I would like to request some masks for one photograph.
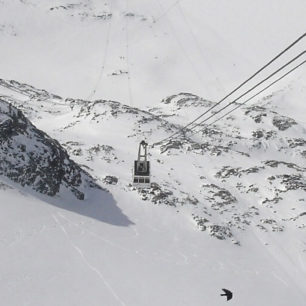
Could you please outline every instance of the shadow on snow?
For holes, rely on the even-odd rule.
[[[134,224],[121,210],[117,205],[117,204],[111,193],[105,190],[93,189],[88,190],[85,200],[82,201],[77,199],[69,192],[65,193],[61,192],[57,195],[53,197],[47,196],[34,191],[29,187],[23,187],[9,180],[4,179],[3,182],[26,194],[38,199],[48,204],[83,216],[116,226],[126,227]]]
[[[94,190],[89,191],[85,200],[81,201],[76,199],[71,198],[67,198],[55,197],[55,198],[38,195],[41,199],[49,204],[71,212],[91,218],[101,222],[107,223],[116,226],[129,226],[134,224],[121,210],[117,205],[115,200],[110,192],[103,190],[96,190],[92,189]]]

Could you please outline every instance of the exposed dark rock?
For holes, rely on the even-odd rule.
[[[98,157],[104,160],[108,163],[110,163],[110,162],[118,159],[118,158],[115,153],[115,151],[113,147],[108,145],[102,145],[98,144],[96,145],[91,147],[87,150],[88,154],[87,160],[92,160],[96,157]]]
[[[104,13],[93,15],[91,16],[94,17],[94,18],[104,20],[104,21],[107,20],[111,19],[113,15],[112,13],[102,12]]]
[[[128,74],[128,71],[123,70],[119,69],[120,70],[117,70],[111,73],[111,76],[116,76],[124,74],[122,75],[127,74]]]
[[[177,202],[177,198],[172,198],[173,192],[169,190],[162,190],[161,186],[155,183],[152,183],[150,188],[149,193],[151,196],[151,201],[156,204],[161,204],[161,203],[172,206],[176,206]]]
[[[30,186],[33,190],[51,196],[57,195],[62,185],[75,195],[75,197],[81,200],[85,197],[86,187],[92,187],[99,188],[91,177],[74,162],[70,158],[59,142],[51,138],[46,134],[38,129],[25,117],[21,111],[4,101],[0,99],[0,154],[1,158],[0,169],[0,174],[23,186]]]
[[[257,130],[252,132],[252,136],[255,138],[263,138],[264,136],[264,132],[260,130]]]
[[[106,176],[103,180],[103,182],[107,183],[105,184],[116,185],[118,182],[118,178],[114,176]]]
[[[211,236],[215,237],[220,240],[225,240],[225,239],[233,237],[233,235],[231,232],[229,227],[225,226],[217,225],[218,224],[207,225],[207,230]]]
[[[184,204],[186,203],[194,205],[197,205],[199,202],[199,200],[193,196],[188,195],[184,200],[183,198],[183,202]]]
[[[60,5],[48,8],[52,12],[57,11],[61,11],[65,12],[68,16],[73,17],[78,17],[82,19],[80,20],[84,20],[90,18],[92,19],[105,21],[111,19],[113,15],[112,13],[103,11],[101,12],[93,13],[92,8],[90,3],[86,3],[79,1],[81,2],[75,3],[68,3],[64,5]]]
[[[181,141],[177,140],[171,140],[169,141],[165,144],[160,147],[161,154],[162,153],[164,153],[170,150],[175,149],[177,150],[182,149],[183,145]]]
[[[303,151],[300,153],[302,157],[306,158],[306,150],[304,151]]]
[[[274,203],[275,204],[279,203],[279,201],[284,200],[282,199],[284,198],[277,196],[271,199],[265,198],[266,199],[262,201],[262,204],[270,203]]]
[[[193,106],[194,107],[202,106],[205,107],[210,107],[215,104],[214,103],[210,101],[204,99],[196,95],[189,93],[181,93],[179,94],[170,96],[164,99],[163,99],[161,103],[166,104],[171,104],[177,106],[178,108],[179,109],[183,107]]]
[[[285,203],[292,200],[292,207],[303,204],[303,193],[297,192],[298,197],[291,190],[305,190],[305,168],[302,167],[301,156],[306,155],[306,140],[303,140],[302,129],[297,129],[298,134],[295,137],[302,137],[290,139],[286,132],[280,132],[279,129],[290,129],[287,126],[295,124],[279,115],[269,107],[256,106],[245,108],[247,116],[240,119],[244,120],[243,131],[237,119],[240,120],[237,112],[227,120],[219,121],[217,125],[210,126],[200,125],[198,127],[201,132],[190,138],[190,130],[182,130],[182,125],[190,119],[189,116],[196,111],[195,107],[198,107],[199,113],[204,109],[215,104],[188,93],[182,93],[163,100],[161,107],[156,106],[148,111],[140,110],[114,101],[98,100],[96,101],[67,99],[64,103],[70,106],[74,119],[66,123],[68,125],[62,129],[63,133],[71,131],[65,130],[78,125],[81,122],[87,120],[103,129],[105,123],[108,128],[113,122],[131,122],[132,129],[127,131],[127,137],[136,140],[142,135],[145,139],[155,139],[150,137],[157,128],[166,133],[165,136],[177,132],[178,137],[171,141],[165,141],[162,146],[155,146],[155,150],[150,150],[152,169],[162,168],[161,175],[154,176],[158,183],[152,183],[151,188],[129,188],[139,193],[139,197],[148,203],[173,206],[173,211],[190,211],[199,229],[219,239],[230,238],[233,230],[246,230],[252,224],[265,231],[282,231],[282,226],[277,223],[281,211],[278,213],[279,205],[273,205],[282,200]],[[116,168],[116,164],[123,163],[121,151],[107,145],[103,145],[99,143],[86,145],[70,141],[64,144],[69,154],[77,156],[83,155],[82,160],[87,160],[85,169],[94,172],[94,165],[102,159]],[[192,178],[197,185],[188,190],[182,178],[182,167],[171,167],[168,162],[171,157],[183,154],[187,165],[194,170],[194,177]],[[260,222],[261,213],[271,208],[276,219],[276,223]],[[122,188],[126,184],[118,184],[118,177],[108,176],[103,179],[106,184],[114,184],[113,189]],[[26,162],[29,149],[24,142],[15,147],[24,155],[19,157]],[[31,103],[26,107],[33,107],[36,113],[34,117],[42,116],[44,107],[41,110]],[[213,179],[211,176],[214,173],[216,164],[219,167]],[[156,147],[160,147],[163,154],[159,156]],[[300,166],[291,162],[295,156]],[[273,119],[278,118],[274,123],[280,127],[275,127],[271,125]],[[128,71],[118,70],[118,74],[127,74]],[[5,127],[7,123],[1,119],[0,122]],[[254,121],[260,124],[254,129]],[[221,180],[222,184],[216,183],[216,178]],[[267,156],[276,160],[266,160]],[[180,122],[181,124],[174,124],[173,122]],[[248,165],[248,169],[241,165]],[[164,170],[166,174],[164,177],[162,173]],[[128,16],[135,19],[137,16]],[[55,108],[54,111],[62,111]],[[276,159],[284,159],[284,162]],[[250,205],[258,205],[258,208]]]
[[[167,189],[161,187],[159,184],[155,183],[151,183],[151,187],[150,188],[140,189],[142,188],[137,189],[138,192],[141,196],[142,200],[146,201],[150,201],[155,204],[164,204],[170,206],[176,206],[180,203],[177,197],[173,196],[173,192]]]
[[[305,146],[306,148],[306,140],[301,138],[295,138],[291,139],[288,139],[289,147],[292,148],[298,147],[301,146]]]
[[[306,191],[306,180],[300,173],[299,175],[293,174],[291,175],[286,174],[282,175],[277,175],[276,177],[281,180],[281,185],[282,183],[285,187],[285,190],[280,190],[281,192],[285,192],[289,190],[295,190],[300,189]]]
[[[270,140],[268,139],[275,138],[277,135],[278,134],[274,131],[258,130],[254,131],[252,133],[253,138],[259,139],[264,138],[266,140]]]
[[[6,80],[0,79],[0,85],[4,87],[8,88],[21,93],[28,96],[29,98],[34,99],[46,100],[47,99],[57,99],[57,100],[61,99],[61,97],[57,95],[51,94],[45,90],[41,89],[38,89],[30,85],[18,82],[14,80]]]
[[[261,170],[265,168],[263,167],[253,166],[255,167],[251,167],[246,169],[241,170],[241,173],[246,174],[257,173]]]
[[[249,184],[249,187],[246,192],[247,193],[252,192],[257,193],[259,190],[259,188],[255,186],[253,185],[255,184],[251,184],[250,186]]]
[[[269,231],[267,229],[267,228],[260,224],[257,224],[256,227],[257,227],[261,230],[265,232]]]
[[[265,225],[269,225],[270,226],[272,231],[275,232],[280,232],[284,231],[284,226],[280,225],[275,221],[277,220],[271,219],[261,219],[260,222]]]
[[[78,156],[82,156],[83,154],[82,149],[79,147],[83,144],[81,144],[77,142],[71,141],[65,142],[67,143],[62,144],[63,146],[67,151],[70,155]]]
[[[229,166],[225,166],[215,174],[215,177],[220,178],[228,178],[232,176],[239,176],[240,174],[240,167],[238,168],[233,168]]]
[[[196,223],[198,227],[201,231],[205,231],[207,228],[207,223],[209,223],[209,220],[203,217],[197,216],[193,216],[193,218]]]
[[[203,231],[207,231],[211,236],[216,238],[220,240],[225,240],[225,239],[233,237],[233,235],[231,232],[230,228],[227,226],[215,224],[211,224],[209,220],[203,217],[197,216],[194,215],[193,218],[196,223],[199,230]],[[239,244],[239,242],[236,243]]]
[[[258,123],[262,122],[262,118],[265,117],[267,117],[267,109],[264,107],[256,105],[252,105],[254,106],[249,106],[245,112],[245,115],[249,115],[256,123]]]
[[[225,166],[215,174],[215,177],[225,179],[223,178],[228,178],[232,176],[235,176],[240,177],[244,174],[258,173],[261,170],[265,168],[263,167],[259,167],[255,166],[250,168],[242,169],[240,167],[236,168],[232,168],[231,166]]]
[[[291,126],[298,124],[291,118],[287,117],[278,115],[279,116],[275,116],[272,121],[272,124],[278,128],[281,131],[287,130],[288,128],[293,127]]]
[[[229,191],[214,184],[204,184],[206,185],[202,185],[201,192],[208,195],[204,197],[207,200],[211,203],[211,207],[216,210],[218,210],[228,205],[236,202],[237,200]]]
[[[270,160],[264,162],[265,164],[266,165],[271,167],[276,168],[280,165],[284,165],[289,168],[296,170],[300,172],[305,172],[306,170],[306,168],[303,168],[293,163],[286,162],[282,161]]]
[[[284,221],[295,221],[299,219],[301,217],[302,217],[306,216],[306,212],[303,212],[298,215],[297,216],[285,219],[281,219]]]
[[[204,152],[208,152],[213,156],[219,156],[223,153],[228,153],[230,149],[230,146],[214,145],[211,144],[207,142],[202,144],[201,143],[201,148],[203,151]]]

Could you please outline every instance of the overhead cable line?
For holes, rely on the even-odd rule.
[[[212,110],[219,105],[226,99],[236,92],[251,80],[274,62],[294,46],[304,38],[306,37],[306,33],[305,33],[299,37],[282,51],[269,61],[268,63],[263,66],[252,75],[246,80],[239,85],[233,90],[214,105],[211,107],[206,111],[197,117],[192,121],[183,127],[178,131],[165,138],[158,142],[154,143],[155,145],[163,142],[171,138],[176,135],[185,130],[190,126],[201,118],[210,111]]]
[[[211,114],[211,115],[200,122],[196,124],[191,128],[188,130],[193,130],[193,129],[209,120],[211,118],[215,116],[222,111],[227,108],[231,105],[235,103],[243,97],[261,85],[265,82],[284,69],[302,56],[306,53],[306,50],[305,50],[291,60],[275,71],[267,77],[255,85],[250,89],[245,92],[237,98],[223,107],[215,113]]]
[[[242,103],[240,103],[234,108],[215,120],[213,122],[206,125],[205,128],[196,131],[189,136],[190,137],[202,131],[209,126],[213,125],[214,124],[236,110],[241,107],[254,98],[271,87],[272,86],[277,83],[288,75],[290,74],[299,68],[306,63],[306,60],[305,60],[280,77],[264,88],[252,96]]]
[[[126,22],[125,26],[126,38],[126,54],[127,74],[127,80],[128,86],[129,102],[130,106],[134,106],[134,102],[132,88],[131,74],[130,55],[130,48],[129,26],[129,18],[130,18],[128,14],[129,14],[129,0],[126,0],[126,11],[127,13],[125,14]]]
[[[180,1],[177,5],[177,8],[182,17],[183,20],[195,44],[202,59],[206,66],[210,71],[210,72],[213,76],[215,73],[213,70],[212,66],[206,58],[202,47],[192,28],[192,27],[186,16],[180,3]],[[216,79],[215,79],[218,83],[219,86],[222,90],[223,91],[225,90],[220,82],[216,76]]]
[[[106,36],[105,46],[103,56],[102,65],[96,83],[94,87],[87,98],[87,100],[91,100],[95,94],[97,90],[99,84],[103,76],[106,64],[110,42],[110,33],[111,33],[113,14],[112,3],[110,0],[109,4],[110,8],[110,15],[111,13],[110,21],[108,25]]]
[[[168,12],[183,0],[177,0],[176,2],[171,5],[159,16],[154,20],[155,23],[160,20],[163,16],[167,15]]]
[[[185,46],[181,41],[178,36],[174,27],[170,19],[168,18],[166,18],[166,22],[168,23],[168,27],[170,30],[173,37],[176,41],[184,56],[189,63],[190,66],[193,71],[193,72],[197,77],[199,84],[203,85],[203,80],[200,72],[194,62],[190,57],[188,51],[185,47]],[[156,2],[161,9],[163,9],[163,5],[162,7],[160,0],[156,0]]]

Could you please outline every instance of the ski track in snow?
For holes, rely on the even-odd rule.
[[[5,305],[32,305],[28,298],[19,292],[23,287],[21,270],[30,268],[33,263],[32,257],[24,259],[13,248],[33,251],[33,256],[42,246],[33,241],[44,231],[55,230],[55,239],[62,237],[75,262],[67,262],[68,267],[82,272],[97,283],[97,288],[91,292],[93,301],[104,305],[107,301],[95,299],[101,289],[109,301],[119,305],[143,306],[150,305],[182,306],[220,305],[221,300],[207,300],[206,290],[215,290],[215,283],[228,276],[229,284],[246,290],[247,295],[256,290],[255,302],[243,297],[244,293],[235,291],[234,305],[267,305],[270,292],[274,294],[268,304],[301,306],[305,298],[306,246],[297,244],[302,238],[304,228],[296,229],[301,220],[283,233],[259,232],[260,218],[276,219],[281,225],[298,215],[285,203],[295,197],[286,196],[283,202],[263,205],[262,200],[273,200],[274,192],[283,185],[263,189],[266,174],[284,174],[288,171],[266,168],[266,173],[253,180],[253,173],[248,177],[243,174],[222,179],[215,177],[216,170],[222,166],[242,167],[261,166],[262,160],[256,154],[303,165],[305,159],[298,158],[299,147],[273,155],[284,150],[287,136],[305,138],[305,130],[288,133],[278,130],[271,124],[274,110],[281,115],[292,116],[302,128],[304,122],[303,111],[295,111],[294,103],[304,107],[305,95],[297,93],[305,90],[305,73],[293,88],[296,94],[289,87],[278,93],[274,89],[267,101],[261,99],[255,106],[264,106],[263,113],[268,115],[259,123],[250,120],[246,114],[225,118],[217,129],[223,130],[219,136],[196,136],[196,142],[208,141],[227,146],[227,152],[218,159],[209,154],[210,149],[200,157],[173,149],[173,164],[171,151],[160,154],[155,150],[150,157],[156,173],[153,178],[163,188],[187,192],[199,199],[194,212],[208,219],[213,224],[224,224],[235,214],[240,217],[251,200],[260,213],[245,220],[251,222],[247,237],[238,249],[225,241],[222,246],[207,239],[208,231],[202,233],[203,239],[198,239],[199,233],[187,234],[168,219],[165,227],[162,211],[152,216],[140,213],[142,201],[137,194],[131,207],[123,201],[134,192],[126,187],[131,178],[126,175],[136,145],[142,136],[151,143],[167,136],[164,129],[176,130],[172,124],[178,128],[202,112],[201,108],[187,111],[193,100],[175,104],[176,97],[168,104],[156,104],[161,100],[181,92],[192,93],[212,101],[216,101],[257,67],[293,39],[304,26],[303,12],[306,7],[300,0],[279,4],[277,0],[268,1],[264,5],[238,0],[228,5],[227,0],[213,1],[152,0],[144,4],[140,0],[106,1],[102,3],[96,0],[86,1],[88,9],[81,3],[63,6],[51,13],[39,0],[23,1],[0,0],[3,23],[14,19],[18,36],[5,39],[0,53],[2,61],[0,78],[11,79],[7,84],[0,84],[0,98],[16,104],[32,122],[62,144],[66,144],[72,159],[91,170],[103,186],[102,179],[107,173],[119,177],[119,184],[110,188],[120,209],[133,218],[134,225],[116,229],[109,225],[61,210],[51,210],[51,225],[36,225],[36,219],[40,219],[40,207],[36,206],[35,217],[28,216],[31,226],[27,223],[19,225],[19,213],[23,217],[28,207],[21,202],[9,221],[1,225],[0,248],[2,286],[9,287],[10,300]],[[199,193],[191,184],[193,175],[206,175],[202,182],[195,180],[195,184],[214,184],[234,192],[238,205],[214,211],[207,199],[211,194]],[[98,144],[110,145],[123,163],[118,163],[105,153],[87,154]],[[90,114],[80,110],[88,101],[64,100],[68,97],[87,98],[91,100],[105,100]],[[132,286],[139,284],[144,290],[131,295],[116,282],[123,274]],[[271,138],[251,139],[250,133],[262,129],[268,132],[276,130],[277,142]],[[49,282],[53,272],[47,265],[34,281]],[[130,109],[135,115],[128,116],[128,111],[107,103],[108,99],[140,108]],[[61,291],[57,288],[47,288],[59,304],[64,302]],[[33,293],[29,292],[42,306],[44,297],[33,285]],[[145,105],[160,108],[158,115],[152,111],[147,118],[143,111]],[[251,183],[259,184],[258,197],[246,191]],[[119,271],[117,257],[130,259],[122,263],[130,274]],[[69,288],[69,275],[53,277]],[[73,302],[74,293],[66,293],[68,300],[63,306],[82,304]],[[99,20],[92,16],[111,12],[111,19]],[[12,207],[3,202],[3,212],[10,217]],[[193,171],[180,174],[193,158]],[[293,203],[301,214],[305,209],[305,202]],[[50,263],[58,268],[57,256],[50,256]],[[236,186],[241,180],[245,183],[240,194]],[[175,168],[172,175],[166,176],[167,166]],[[246,164],[242,153],[251,153],[251,157]],[[110,260],[100,263],[97,253]],[[144,119],[158,119],[162,119],[149,125]],[[188,217],[189,227],[196,227],[194,220]],[[25,84],[31,84],[48,91],[37,90]],[[202,277],[211,279],[207,283],[202,286]],[[3,296],[0,288],[0,301],[5,301],[8,296]],[[236,254],[251,255],[241,260]],[[156,158],[160,158],[164,166],[156,164]],[[243,232],[237,231],[234,236],[238,239]],[[88,121],[90,115],[102,115]],[[132,128],[124,120],[135,122]],[[228,143],[239,138],[238,145]],[[178,275],[186,279],[177,283]],[[53,98],[52,92],[64,98]],[[204,213],[199,210],[203,207],[209,208]],[[284,17],[291,26],[286,28]],[[81,276],[76,285],[83,284]],[[109,164],[103,161],[103,156],[109,160]],[[163,287],[163,278],[169,282]],[[127,193],[122,196],[122,187]],[[42,25],[35,30],[36,23]],[[295,6],[295,12],[288,11]],[[62,1],[49,1],[58,4]],[[142,15],[146,21],[140,21]]]
[[[72,221],[65,216],[61,213],[58,213],[58,215],[68,222],[76,227],[80,228],[83,231],[98,239],[111,246],[119,249],[123,251],[129,251],[128,249],[124,248],[121,246],[117,244],[115,244],[109,240],[104,238],[97,234],[87,229],[83,228],[76,223]]]
[[[118,295],[99,269],[92,265],[87,259],[84,253],[79,247],[75,245],[64,227],[59,220],[55,215],[51,215],[64,234],[71,245],[76,251],[79,255],[86,266],[98,276],[102,281],[105,286],[112,295],[122,306],[127,306],[124,302]]]
[[[275,278],[280,281],[287,287],[289,287],[289,286],[288,282],[287,282],[277,274],[274,272],[272,273]]]
[[[177,253],[183,258],[185,264],[189,264],[189,261],[188,256],[187,256],[181,252]]]
[[[292,275],[292,271],[288,271],[288,267],[287,269],[282,269],[285,275],[287,275],[288,279],[291,282],[296,284],[296,286],[295,286],[299,292],[303,295],[303,291],[301,286],[300,285]],[[287,252],[284,248],[279,246],[279,244],[274,243],[275,247],[277,247],[278,250],[282,250],[284,252],[276,252],[282,254],[285,258],[292,266],[293,267],[295,267],[295,264],[290,257]],[[283,264],[273,251],[269,248],[267,248],[266,251],[272,258],[274,258],[275,263],[281,268],[283,267]],[[264,241],[262,237],[255,231],[253,231],[253,236],[260,244],[264,245]],[[272,272],[273,276],[277,279],[282,283],[288,286],[288,282],[287,282],[274,272]]]
[[[107,30],[106,38],[106,42],[103,54],[103,58],[102,63],[97,80],[92,90],[87,98],[87,100],[92,100],[95,95],[97,91],[99,85],[104,75],[105,68],[109,51],[110,39],[110,34],[112,29],[113,15],[112,3],[111,1],[107,3],[110,7],[110,12],[112,15],[112,17],[110,19]]]
[[[146,260],[151,261],[153,260],[157,262],[173,263],[171,259],[170,259],[173,255],[168,252],[164,251],[160,251],[156,253],[154,258],[148,256],[144,254],[139,250],[133,250],[126,248],[114,243],[111,241],[102,237],[99,235],[89,230],[82,227],[76,223],[72,221],[63,214],[61,213],[57,213],[58,217],[59,216],[69,223],[82,230],[82,232],[85,232],[92,236],[109,245],[110,246],[118,249],[125,252],[136,254]],[[188,257],[180,252],[177,253],[178,256],[183,258],[183,263],[177,262],[174,263],[177,265],[185,265],[189,264]],[[135,227],[133,230],[135,233],[135,237],[139,236],[139,232]],[[159,256],[162,255],[162,257]]]

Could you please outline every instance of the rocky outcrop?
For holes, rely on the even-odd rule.
[[[272,121],[273,125],[277,127],[280,131],[284,131],[293,126],[294,125],[298,124],[291,118],[283,116],[275,116]]]
[[[0,85],[15,92],[22,93],[20,94],[25,95],[32,99],[38,99],[42,100],[53,99],[61,99],[61,97],[57,95],[52,94],[43,89],[38,89],[30,85],[18,82],[14,80],[8,80],[0,79]]]
[[[84,200],[87,188],[99,188],[91,177],[74,162],[69,158],[68,154],[59,143],[57,140],[51,138],[45,133],[36,128],[23,114],[21,111],[4,101],[0,99],[0,154],[1,158],[0,169],[0,174],[23,186],[28,186],[36,191],[49,196],[54,196],[60,192],[61,188],[66,189],[74,195],[78,200]]]
[[[60,117],[64,116],[61,126],[48,130],[61,140],[66,152],[102,183],[115,192],[120,189],[135,192],[144,202],[167,206],[177,213],[188,213],[192,215],[197,228],[218,239],[228,239],[237,242],[240,231],[245,231],[250,227],[269,232],[278,232],[286,229],[287,223],[294,221],[296,228],[305,228],[305,217],[283,221],[283,206],[287,207],[298,215],[305,197],[305,167],[306,149],[305,130],[302,124],[280,114],[267,102],[244,107],[214,125],[198,125],[199,133],[192,135],[191,131],[182,127],[215,104],[190,93],[182,93],[165,98],[160,105],[143,110],[114,101],[104,100],[88,101],[77,99],[58,100],[50,94],[16,83],[9,83],[17,91],[32,92],[30,100],[26,102],[5,96],[5,100],[9,101],[35,122],[39,123],[54,117],[60,122]],[[55,193],[59,186],[69,186],[72,191],[76,189],[84,193],[82,171],[67,158],[69,166],[65,162],[65,155],[57,142],[49,138],[47,142],[37,131],[33,134],[32,127],[22,126],[27,122],[16,114],[17,119],[7,117],[0,120],[2,130],[11,123],[16,136],[10,136],[5,144],[6,148],[1,144],[2,153],[11,146],[9,154],[18,154],[7,168],[17,170],[18,174],[8,173],[23,184],[30,181],[32,187],[46,193]],[[157,131],[164,137],[177,133],[176,137],[152,146],[149,151],[149,158],[152,164],[152,181],[151,188],[139,189],[131,185],[131,177],[126,179],[126,172],[131,166],[136,153],[136,143],[141,139],[158,142]],[[93,140],[77,134],[81,126],[96,131],[106,131]],[[36,186],[35,177],[46,182],[49,178],[55,185],[49,184],[46,190]],[[48,163],[56,151],[58,168],[55,174]],[[118,136],[118,142],[109,138],[110,127]],[[44,170],[38,176],[34,163]],[[108,169],[108,172],[96,172],[96,164],[101,169]],[[25,171],[35,173],[34,178],[27,172],[27,179],[22,176]],[[27,138],[25,143],[19,140],[20,135]],[[272,214],[276,223],[269,221]],[[6,164],[9,155],[5,153]],[[36,139],[39,143],[34,149]],[[13,140],[13,145],[7,144]],[[6,136],[5,132],[2,141]]]
[[[179,94],[170,96],[162,100],[161,103],[166,104],[171,104],[179,109],[183,107],[193,106],[194,107],[202,106],[206,107],[210,107],[215,104],[214,103],[208,100],[206,100],[196,95],[189,93],[181,93]]]

